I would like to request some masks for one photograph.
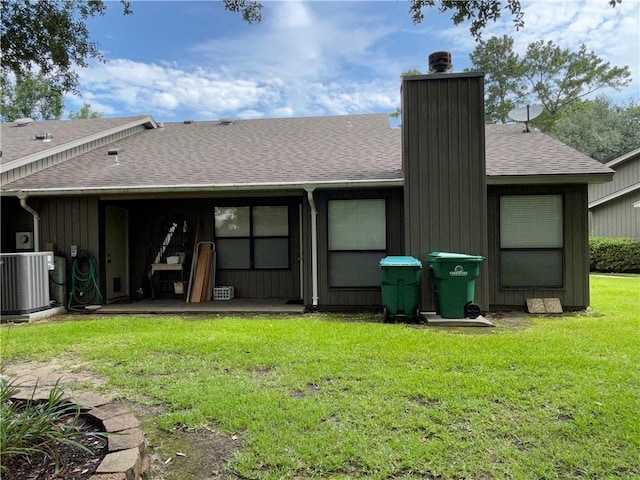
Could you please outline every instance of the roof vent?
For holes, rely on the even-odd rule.
[[[452,60],[450,52],[442,51],[438,51],[430,54],[428,58],[429,70],[430,73],[445,73],[453,68]]]
[[[49,142],[52,137],[53,137],[51,133],[47,132],[43,132],[45,133],[36,133],[34,137],[35,137],[35,140],[41,140],[44,142]]]
[[[194,121],[190,119],[191,120],[184,120],[183,123],[186,124],[190,124],[194,123]]]
[[[234,120],[231,118],[222,118],[219,120],[219,124],[222,125],[230,125],[234,123]]]
[[[113,162],[111,165],[111,167],[119,166],[120,165],[119,161],[118,156],[119,149],[115,148],[107,150],[107,154],[110,156],[113,156]]]
[[[26,117],[24,118],[20,118],[15,120],[15,125],[19,127],[25,126],[35,121],[31,118]]]

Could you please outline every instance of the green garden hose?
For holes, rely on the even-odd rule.
[[[103,298],[98,284],[99,276],[99,270],[98,265],[94,257],[88,252],[84,250],[80,250],[74,260],[71,273],[72,281],[72,286],[68,304],[68,310],[73,311],[84,311],[86,306],[92,304],[102,304]]]

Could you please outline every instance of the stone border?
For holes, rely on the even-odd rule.
[[[108,447],[108,453],[89,480],[138,480],[146,477],[149,469],[149,461],[146,441],[138,420],[127,410],[114,404],[107,399],[99,395],[91,393],[80,393],[66,398],[71,402],[78,405],[82,414],[90,417],[98,423],[103,425],[103,431],[107,433]],[[47,401],[52,388],[45,387],[33,389],[24,387],[11,399],[25,401]]]

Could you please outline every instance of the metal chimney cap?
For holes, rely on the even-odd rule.
[[[446,51],[438,51],[430,54],[428,58],[429,72],[434,73],[445,73],[453,68],[451,53]]]

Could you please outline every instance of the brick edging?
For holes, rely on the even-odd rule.
[[[87,416],[103,426],[102,431],[107,432],[108,452],[89,480],[138,480],[147,476],[149,464],[146,441],[138,420],[127,410],[115,404],[102,396],[91,393],[80,393],[66,398],[72,403],[78,405],[82,414]],[[12,397],[13,400],[46,400],[49,396],[51,389],[42,388],[35,391],[31,389],[22,390]]]

